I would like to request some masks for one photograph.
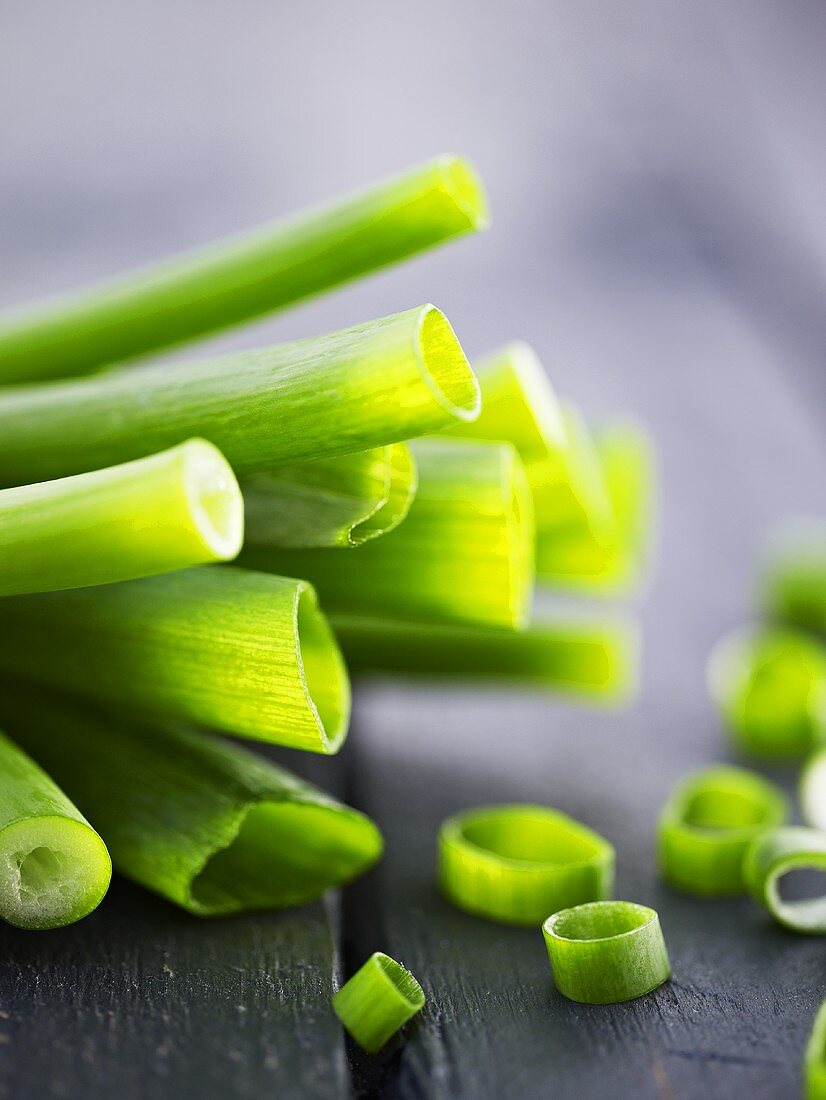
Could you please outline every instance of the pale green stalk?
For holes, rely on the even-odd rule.
[[[436,439],[422,441],[412,446],[420,477],[417,492],[406,519],[393,531],[354,550],[279,551],[275,548],[245,547],[240,561],[251,568],[305,577],[314,584],[326,609],[351,614],[370,614],[424,620],[470,622],[507,626],[521,625],[527,617],[532,596],[534,531],[530,493],[520,460],[510,445]]]
[[[307,548],[354,547],[393,530],[406,517],[416,491],[417,471],[410,449],[404,444],[398,443],[371,450],[248,474],[242,484],[246,517],[246,546],[251,547]]]
[[[381,446],[437,430],[453,419],[473,419],[479,408],[478,384],[447,320],[436,307],[424,306],[343,331],[277,347],[167,367],[143,367],[90,378],[0,390],[0,486],[60,477],[137,458],[198,435],[219,447],[237,474]]]
[[[53,301],[13,311],[0,319],[0,382],[15,383],[89,373],[109,363],[127,360],[235,325],[273,311],[417,253],[443,241],[487,226],[485,193],[473,169],[459,157],[445,155],[367,190],[312,210]]]
[[[232,469],[217,449],[203,440],[191,440],[167,451],[113,467],[47,482],[0,490],[0,596],[87,586],[142,577],[235,557],[242,546],[244,520],[243,501]]]
[[[337,752],[346,736],[350,703],[348,678],[336,642],[317,605],[314,590],[306,583],[225,566],[204,566],[163,576],[86,589],[0,599],[0,671],[133,711],[201,724],[247,737],[323,753]]]

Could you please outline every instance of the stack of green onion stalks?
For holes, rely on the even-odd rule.
[[[142,361],[167,349],[260,317],[487,225],[486,198],[473,168],[448,155],[342,200],[84,291],[0,317],[0,917],[23,928],[52,928],[85,916],[101,901],[114,868],[200,917],[301,904],[351,880],[378,860],[383,842],[373,822],[239,744],[258,741],[321,754],[337,753],[348,733],[352,671],[509,682],[608,701],[624,697],[634,682],[637,638],[622,619],[533,620],[535,579],[595,593],[620,592],[639,579],[648,549],[653,487],[651,451],[639,427],[618,423],[593,433],[576,408],[558,401],[533,351],[516,342],[479,361],[477,378],[447,317],[430,303],[290,343],[164,365]],[[396,1027],[422,1004],[415,980],[400,968],[402,988],[395,991]],[[590,889],[551,892],[568,904],[591,898]],[[380,1021],[366,1025],[369,1045],[390,1034]],[[610,846],[599,849],[601,882],[610,876]],[[373,967],[379,986],[398,964]],[[554,818],[553,837],[569,828]]]

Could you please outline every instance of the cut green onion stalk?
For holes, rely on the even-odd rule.
[[[598,901],[557,912],[544,921],[543,932],[556,986],[560,993],[574,1001],[591,1004],[605,1004],[626,1001],[653,991],[670,978],[670,964],[657,912],[649,907],[625,901]]]
[[[222,566],[206,566],[164,576],[95,588],[8,598],[0,601],[0,670],[123,708],[213,727],[243,736],[322,753],[336,752],[346,736],[350,702],[348,677],[335,640],[308,583]]]
[[[773,548],[762,578],[762,601],[769,614],[786,622],[821,632],[826,632],[826,522],[822,520],[811,520],[788,525]]]
[[[763,905],[777,922],[793,931],[811,934],[826,935],[826,833],[816,829],[797,827],[786,827],[764,831],[753,840],[747,849],[743,861],[743,875],[749,893],[759,904]],[[819,880],[820,890],[817,896],[800,898],[783,897],[783,886],[785,877],[796,872],[816,872]]]
[[[475,915],[510,924],[538,925],[551,912],[585,902],[605,899],[612,895],[616,854],[611,844],[592,830],[558,811],[541,806],[516,804],[480,808],[462,812],[446,820],[440,829],[438,876],[442,891],[453,904]]]
[[[232,470],[219,451],[204,440],[191,440],[171,450],[113,467],[43,483],[0,490],[0,592],[2,596],[100,584],[153,575],[202,563],[234,558],[242,546],[244,519],[242,498]]]
[[[165,367],[147,366],[86,379],[11,388],[0,392],[0,484],[10,485],[65,476],[143,456],[194,436],[203,436],[219,447],[238,474],[385,445],[440,429],[453,419],[466,420],[477,416],[480,399],[475,377],[445,316],[433,306],[424,306],[339,332],[276,347]]]
[[[443,241],[486,226],[487,212],[483,188],[472,167],[456,156],[443,156],[368,190],[313,210],[71,295],[0,318],[0,382],[33,381],[80,374],[205,335],[273,311],[417,253]]]
[[[760,756],[780,758],[799,757],[826,738],[826,648],[805,635],[791,630],[742,628],[723,638],[712,651],[708,667],[709,689],[721,712],[735,745],[743,751]]]
[[[417,473],[411,452],[405,444],[399,443],[366,451],[248,474],[242,484],[246,514],[246,545],[257,547],[259,552],[271,547],[288,548],[354,547],[391,531],[406,517],[416,491]]]
[[[813,753],[807,761],[801,773],[799,788],[799,799],[803,818],[807,823],[815,828],[826,832],[826,747]]]
[[[20,928],[41,930],[65,926],[86,916],[96,908],[106,894],[111,876],[111,862],[105,843],[49,776],[4,735],[0,732],[0,918]]]
[[[384,674],[454,681],[459,680],[538,687],[613,703],[625,700],[634,690],[637,678],[638,648],[637,634],[628,624],[571,622],[536,623],[521,631],[469,626],[431,625],[359,616],[332,615],[331,622],[352,674]]]
[[[510,445],[448,440],[425,440],[414,445],[413,451],[419,473],[418,489],[407,518],[396,530],[354,551],[325,550],[292,552],[255,547],[245,548],[240,561],[249,568],[305,577],[314,584],[326,609],[343,613],[373,614],[423,620],[467,622],[509,627],[523,625],[529,613],[534,574],[534,531],[531,498],[521,462]]]
[[[333,1009],[351,1036],[369,1053],[376,1054],[399,1029],[421,1010],[425,1003],[425,995],[417,979],[400,964],[385,954],[376,951],[332,998]]]
[[[750,842],[763,830],[783,824],[789,817],[788,801],[779,789],[755,773],[736,768],[714,767],[691,776],[679,784],[663,808],[658,825],[658,854],[661,873],[668,883],[678,890],[708,896],[734,895],[744,892],[743,857]]]
[[[805,1100],[826,1100],[826,1001],[824,1001],[817,1012],[810,1037],[806,1049],[804,1063],[804,1094]]]
[[[377,860],[383,847],[380,832],[369,819],[265,760],[217,737],[124,719],[122,707],[117,715],[40,693],[22,695],[19,688],[0,697],[0,712],[9,729],[87,810],[108,843],[117,870],[196,915],[209,916],[303,904],[361,874]]]

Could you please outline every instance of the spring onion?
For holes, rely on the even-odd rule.
[[[777,922],[795,932],[826,935],[826,832],[810,828],[788,826],[762,831],[748,846],[743,859],[743,875],[748,892],[759,904],[763,905]],[[822,881],[819,896],[791,899],[782,895],[785,876],[801,871],[814,871]]]
[[[242,497],[232,470],[219,451],[204,440],[191,440],[167,451],[113,467],[42,483],[0,490],[0,596],[84,586],[142,577],[236,556],[241,547],[244,522]]]
[[[518,804],[478,808],[457,814],[443,822],[439,835],[438,879],[443,893],[456,906],[481,917],[510,924],[539,925],[550,912],[612,896],[616,855],[611,844],[595,832],[566,815],[543,806]]]
[[[112,714],[40,692],[22,694],[19,688],[0,694],[0,713],[8,728],[89,813],[109,846],[117,870],[198,916],[212,916],[256,909],[281,908],[304,903],[362,873],[378,859],[382,846],[381,835],[372,821],[268,761],[222,739],[189,730],[156,725],[124,717],[123,708]]]
[[[332,998],[333,1009],[348,1032],[368,1053],[377,1053],[399,1029],[421,1010],[425,1003],[425,995],[417,979],[400,964],[385,954],[376,951]]]
[[[146,366],[85,379],[9,388],[0,392],[0,484],[11,485],[60,477],[140,457],[197,435],[208,439],[222,451],[237,474],[385,445],[439,429],[452,419],[472,419],[478,412],[479,396],[475,378],[445,316],[433,306],[424,306],[336,333],[281,346],[166,367]]]
[[[658,856],[661,874],[674,888],[690,893],[710,896],[741,894],[745,888],[742,866],[744,854],[750,842],[763,830],[783,824],[789,817],[788,801],[780,790],[757,774],[739,768],[713,767],[691,776],[680,784],[671,795],[662,811],[658,825]]]
[[[804,1061],[804,1100],[826,1100],[826,1001],[824,1001],[817,1012],[810,1037],[806,1049]]]
[[[653,991],[670,978],[670,963],[656,910],[628,901],[598,901],[557,912],[544,921],[543,932],[556,986],[560,993],[574,1001],[591,1004],[607,1004],[629,1000]]]
[[[50,777],[6,736],[0,732],[0,918],[23,929],[51,929],[75,922],[94,910],[106,894],[111,876],[111,862],[105,843]]]
[[[414,445],[413,451],[419,473],[418,488],[406,519],[394,531],[353,551],[329,550],[294,552],[252,546],[242,551],[241,563],[250,568],[307,578],[317,589],[325,609],[349,614],[354,612],[424,620],[468,622],[510,627],[525,623],[533,590],[534,529],[530,493],[520,460],[510,445],[454,440],[424,440]]]
[[[347,734],[350,698],[347,674],[330,628],[317,606],[314,590],[305,582],[250,572],[229,566],[204,566],[158,577],[72,591],[10,597],[0,600],[0,670],[128,709],[209,726],[248,737],[322,753],[336,752]]]
[[[137,357],[254,318],[395,262],[458,235],[486,227],[487,215],[485,195],[474,170],[462,159],[446,155],[359,194],[134,273],[36,307],[19,310],[0,319],[0,382],[34,381],[87,373],[107,364]]]
[[[416,491],[417,473],[410,449],[401,443],[365,451],[247,474],[242,485],[246,515],[247,546],[293,548],[354,547],[392,530],[406,517]]]
[[[709,689],[721,712],[734,743],[740,750],[759,756],[789,758],[800,756],[826,738],[826,648],[804,634],[789,630],[744,628],[736,631],[721,640],[711,654],[708,669]]]
[[[799,788],[799,800],[803,818],[809,825],[826,832],[826,747],[814,752],[808,759],[801,773]]]
[[[571,622],[535,623],[520,631],[480,627],[414,623],[393,620],[332,614],[331,621],[351,672],[363,674],[390,674],[408,677],[506,683],[544,688],[611,702],[621,701],[633,692],[636,680],[638,642],[634,631],[626,624]]]
[[[826,632],[826,521],[813,519],[790,524],[777,538],[764,568],[761,584],[763,604],[768,614],[783,621],[820,632]]]

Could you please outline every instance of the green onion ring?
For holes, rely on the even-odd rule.
[[[613,888],[615,853],[613,846],[601,836],[566,815],[541,805],[517,804],[471,809],[445,820],[439,834],[439,882],[446,897],[458,907],[482,917],[515,925],[537,925],[550,913],[583,902],[609,898]]]
[[[824,1001],[816,1014],[811,1034],[806,1049],[804,1061],[804,1094],[805,1100],[826,1100],[826,1001]]]
[[[377,1053],[403,1025],[421,1010],[425,1003],[425,995],[417,979],[400,964],[384,953],[375,952],[332,998],[333,1009],[343,1025],[352,1037],[369,1053]]]
[[[799,900],[786,900],[781,896],[780,885],[784,875],[796,870],[813,870],[826,873],[826,832],[804,827],[786,827],[766,831],[752,841],[744,855],[743,874],[748,891],[757,902],[765,907],[776,921],[792,931],[811,934],[826,934],[826,887],[822,895]]]
[[[557,990],[571,1000],[591,1004],[607,1004],[629,1000],[653,991],[670,977],[670,964],[657,912],[645,906],[625,901],[598,901],[563,910],[548,917],[542,928]]]
[[[789,810],[786,798],[779,789],[753,772],[733,767],[713,767],[691,776],[678,785],[664,806],[658,824],[658,859],[662,875],[673,888],[689,893],[710,896],[736,895],[745,891],[741,861],[748,844],[764,829],[782,825],[788,818]]]

